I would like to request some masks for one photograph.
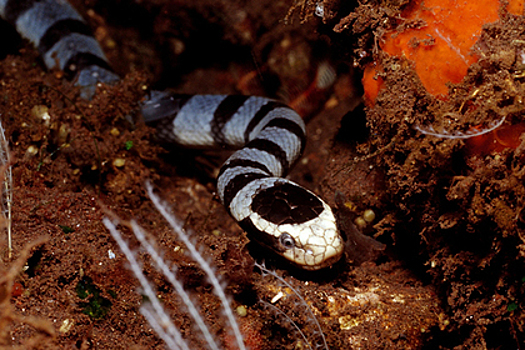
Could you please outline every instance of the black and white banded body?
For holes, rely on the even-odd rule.
[[[302,154],[306,139],[304,122],[296,112],[284,104],[264,97],[225,95],[174,95],[164,92],[155,92],[144,106],[142,112],[146,122],[157,128],[158,138],[162,141],[195,148],[242,148],[230,156],[221,168],[217,181],[217,188],[220,199],[231,214],[247,232],[250,238],[272,249],[293,263],[305,269],[314,270],[330,266],[342,256],[343,242],[338,230],[332,210],[324,201],[308,190],[288,180],[283,177]]]
[[[300,116],[286,105],[263,97],[212,95],[175,95],[165,92],[153,92],[141,110],[146,122],[158,130],[158,139],[178,144],[185,147],[212,148],[222,147],[239,148],[223,165],[217,180],[217,187],[220,198],[230,213],[248,233],[250,238],[270,248],[293,263],[305,269],[314,270],[330,266],[343,255],[343,242],[336,225],[335,218],[329,206],[313,193],[283,177],[303,153],[305,142],[305,125]],[[79,14],[64,0],[0,0],[0,15],[15,26],[21,35],[29,39],[39,50],[47,67],[61,69],[82,88],[82,97],[91,98],[98,82],[109,83],[119,80],[110,67],[100,46]]]
[[[113,72],[100,45],[93,36],[90,28],[76,10],[66,0],[0,0],[0,16],[15,27],[21,36],[29,40],[39,51],[47,68],[52,69],[57,68],[65,72],[70,80],[75,79],[76,85],[80,86],[82,97],[91,98],[95,92],[97,82],[110,83],[120,80],[118,76]]]

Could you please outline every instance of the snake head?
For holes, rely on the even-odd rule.
[[[324,201],[308,190],[288,180],[280,178],[266,178],[253,181],[239,192],[234,205],[230,205],[232,215],[238,219],[242,226],[248,233],[250,238],[271,249],[288,260],[295,265],[307,270],[317,270],[332,265],[341,258],[344,248],[344,243],[337,227],[335,218],[331,209]],[[238,207],[241,203],[245,205],[242,208]],[[238,212],[234,212],[237,208]]]
[[[330,266],[337,262],[341,257],[343,252],[344,244],[340,234],[335,224],[335,220],[330,207],[324,203],[326,207],[319,217],[301,225],[284,225],[279,228],[278,244],[273,246],[276,251],[295,265],[307,270],[316,270]]]

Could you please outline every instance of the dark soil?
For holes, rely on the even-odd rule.
[[[525,340],[525,318],[522,311],[525,289],[523,211],[525,190],[523,183],[523,136],[519,138],[524,112],[522,97],[525,91],[522,56],[525,21],[524,16],[514,16],[501,11],[500,22],[485,25],[480,39],[473,50],[482,58],[471,66],[463,82],[449,87],[449,98],[445,101],[428,94],[407,61],[402,59],[386,57],[379,50],[378,35],[403,25],[400,13],[406,1],[369,1],[350,12],[339,12],[326,21],[338,33],[335,37],[340,45],[353,40],[356,65],[363,66],[373,59],[379,60],[385,69],[385,86],[373,107],[366,108],[363,114],[353,113],[339,132],[339,140],[351,138],[351,142],[336,142],[329,173],[347,172],[347,177],[329,177],[325,192],[341,190],[361,207],[373,207],[382,217],[372,233],[393,249],[394,253],[424,281],[430,283],[435,289],[449,322],[440,339],[434,338],[430,344],[444,348],[492,349],[509,348],[523,348]],[[416,130],[424,125],[464,134],[473,128],[486,128],[503,119],[506,123],[474,146],[472,140],[440,138],[423,134]],[[511,132],[517,133],[515,149],[492,146]],[[359,118],[366,118],[366,133],[374,136],[363,140],[351,136],[360,126]],[[357,170],[369,168],[368,180],[377,185],[365,187],[360,182]],[[357,190],[353,183],[360,183],[362,187]]]
[[[58,72],[46,72],[35,50],[10,31],[10,46],[0,64],[1,119],[11,146],[13,174],[13,256],[9,258],[4,234],[0,239],[1,254],[0,287],[0,346],[7,348],[152,349],[164,346],[138,310],[143,300],[136,281],[101,219],[112,213],[126,220],[135,219],[153,235],[166,256],[178,269],[178,275],[195,299],[222,348],[232,349],[218,301],[200,268],[185,251],[146,195],[145,182],[152,182],[227,284],[233,307],[245,305],[248,314],[240,319],[246,342],[253,349],[307,349],[299,334],[282,315],[261,305],[281,292],[285,295],[274,304],[297,324],[313,343],[319,339],[303,306],[274,277],[262,275],[253,265],[254,258],[266,257],[267,265],[292,285],[312,309],[332,349],[519,348],[525,336],[522,302],[524,293],[523,143],[516,149],[481,156],[468,154],[462,140],[444,140],[420,135],[412,126],[439,123],[438,117],[469,98],[474,83],[493,98],[475,101],[478,109],[457,122],[460,131],[504,115],[511,121],[522,120],[524,86],[521,78],[513,80],[515,91],[508,95],[497,54],[524,31],[523,18],[509,18],[484,29],[482,48],[488,57],[478,62],[446,103],[428,96],[409,70],[392,72],[388,79],[413,95],[408,99],[396,89],[384,91],[373,109],[356,108],[360,94],[353,67],[366,63],[367,55],[354,59],[354,53],[372,52],[374,40],[404,4],[369,3],[355,7],[326,0],[324,21],[313,15],[315,4],[285,1],[171,1],[167,0],[71,1],[92,26],[122,82],[114,86],[101,86],[92,101],[80,100],[78,90]],[[224,155],[163,149],[153,142],[153,131],[141,124],[138,104],[150,88],[170,88],[183,93],[236,93],[266,95],[297,104],[311,85],[320,63],[329,59],[338,70],[338,78],[329,94],[308,97],[299,105],[308,120],[308,148],[289,177],[322,195],[336,210],[350,238],[361,237],[352,222],[370,208],[377,218],[360,230],[386,244],[387,250],[371,239],[352,240],[361,244],[328,272],[308,274],[295,270],[251,244],[215,196],[214,179]],[[204,343],[170,284],[153,268],[147,255],[137,250],[145,272],[191,348],[204,349]],[[18,268],[16,259],[28,251],[23,248],[43,236],[48,240],[30,250],[24,270]],[[138,247],[129,230],[123,229],[132,246]],[[45,106],[51,119],[41,118]],[[1,277],[14,281],[15,289]]]

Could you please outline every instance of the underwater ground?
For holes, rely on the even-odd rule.
[[[81,100],[77,89],[57,71],[46,72],[37,52],[5,24],[1,24],[6,40],[0,63],[0,113],[12,154],[12,208],[13,256],[9,257],[5,235],[0,236],[0,344],[1,348],[155,349],[164,345],[138,310],[144,300],[122,254],[101,220],[108,215],[137,220],[153,237],[202,312],[221,348],[234,349],[218,301],[198,264],[192,260],[148,198],[144,185],[149,180],[166,201],[224,280],[235,310],[246,309],[238,319],[250,349],[306,349],[321,342],[310,315],[290,288],[253,267],[254,259],[267,261],[265,265],[292,285],[314,313],[330,349],[522,349],[525,338],[524,294],[525,290],[525,153],[524,132],[525,52],[525,22],[522,8],[511,3],[506,11],[497,1],[487,1],[484,7],[496,6],[496,19],[478,30],[465,19],[456,19],[456,1],[442,1],[457,27],[475,39],[463,54],[466,67],[452,84],[447,81],[433,91],[419,70],[438,71],[437,61],[462,68],[446,56],[426,58],[410,49],[443,49],[436,35],[403,41],[401,32],[434,27],[429,19],[411,18],[408,10],[424,8],[420,1],[300,1],[76,0],[71,2],[90,24],[114,68],[123,78],[116,86],[102,86],[92,101]],[[308,142],[305,153],[288,177],[323,196],[335,209],[349,241],[344,260],[327,271],[312,273],[296,271],[251,243],[222,206],[215,193],[215,176],[226,154],[161,148],[153,142],[153,132],[140,121],[139,104],[149,90],[167,88],[183,93],[228,93],[261,95],[284,99],[307,119]],[[136,249],[146,275],[157,288],[157,294],[192,349],[206,348],[183,304],[143,251]],[[331,88],[320,87],[317,78],[326,63],[338,73]],[[138,247],[129,230],[123,229],[133,248]],[[293,320],[306,336],[306,342],[289,322]],[[278,296],[272,304],[283,313],[263,305]],[[39,239],[37,247],[24,248]]]

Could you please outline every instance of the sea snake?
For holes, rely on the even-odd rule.
[[[331,208],[315,194],[283,177],[299,158],[305,146],[305,126],[303,120],[294,110],[279,102],[264,97],[217,95],[175,95],[171,93],[153,91],[142,107],[142,114],[146,123],[156,128],[158,140],[170,142],[186,147],[211,148],[241,148],[230,156],[221,168],[217,180],[217,191],[223,204],[251,239],[271,249],[294,264],[308,270],[315,270],[330,266],[342,257],[344,244]],[[99,44],[93,36],[89,27],[75,9],[66,0],[0,0],[0,15],[11,24],[38,49],[48,69],[59,68],[80,87],[82,97],[89,98],[94,95],[97,83],[113,83],[119,79],[110,66]]]

